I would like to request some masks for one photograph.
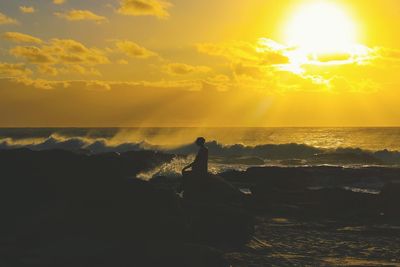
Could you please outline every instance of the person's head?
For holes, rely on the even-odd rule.
[[[198,137],[195,142],[196,145],[199,146],[204,146],[206,141],[204,137]]]

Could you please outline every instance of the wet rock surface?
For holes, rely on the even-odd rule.
[[[78,154],[64,151],[40,151],[20,150],[0,151],[0,168],[1,172],[0,187],[2,218],[0,222],[0,257],[6,266],[160,266],[227,266],[227,262],[223,257],[223,252],[213,245],[219,243],[229,246],[232,241],[237,245],[244,245],[241,220],[243,211],[239,209],[231,209],[228,202],[221,202],[221,206],[208,204],[201,206],[202,202],[192,201],[189,209],[171,188],[134,178],[137,173],[172,159],[174,155],[168,155],[152,152],[131,152],[120,154],[115,153],[95,155]],[[228,230],[221,235],[223,229]],[[204,234],[198,239],[199,233]]]
[[[228,266],[330,266],[334,265],[357,266],[398,266],[400,262],[400,219],[398,206],[400,191],[398,186],[399,170],[376,168],[345,169],[336,167],[288,168],[267,167],[263,168],[251,168],[244,172],[234,171],[203,177],[192,177],[187,180],[177,177],[155,177],[150,181],[143,181],[135,178],[137,174],[174,159],[174,156],[150,151],[90,155],[59,150],[37,152],[25,149],[0,151],[0,206],[2,213],[0,224],[0,265],[5,266],[191,266],[199,267]],[[359,184],[359,181],[382,185],[381,193],[374,194],[345,189],[347,185]],[[174,190],[184,181],[183,199]],[[239,188],[248,188],[253,194],[247,195],[240,192]]]
[[[257,217],[255,239],[248,243],[242,251],[226,253],[225,257],[234,266],[241,267],[276,266],[400,266],[400,228],[381,222],[350,221],[314,220],[306,220],[295,218],[286,218],[266,216]]]

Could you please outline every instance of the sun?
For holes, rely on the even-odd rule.
[[[348,13],[340,6],[331,2],[319,2],[315,3],[311,3],[303,6],[294,13],[287,23],[284,33],[287,44],[304,50],[310,53],[328,53],[347,50],[355,44],[357,43],[357,33],[356,24]]]

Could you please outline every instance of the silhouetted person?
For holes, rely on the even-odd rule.
[[[200,175],[206,175],[208,172],[208,149],[205,145],[205,138],[201,137],[199,137],[195,142],[196,145],[199,146],[199,150],[194,161],[190,164],[187,166],[183,168],[182,173],[184,175],[191,173],[191,174]],[[187,170],[191,168],[191,171],[187,171]]]

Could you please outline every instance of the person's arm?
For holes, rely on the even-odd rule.
[[[193,164],[192,162],[191,164],[190,164],[186,166],[182,169],[182,172],[186,171],[188,169],[192,168]]]
[[[182,169],[182,172],[186,171],[188,169],[192,168],[195,163],[199,160],[199,156],[201,152],[199,151],[196,156],[194,161],[193,162]]]

